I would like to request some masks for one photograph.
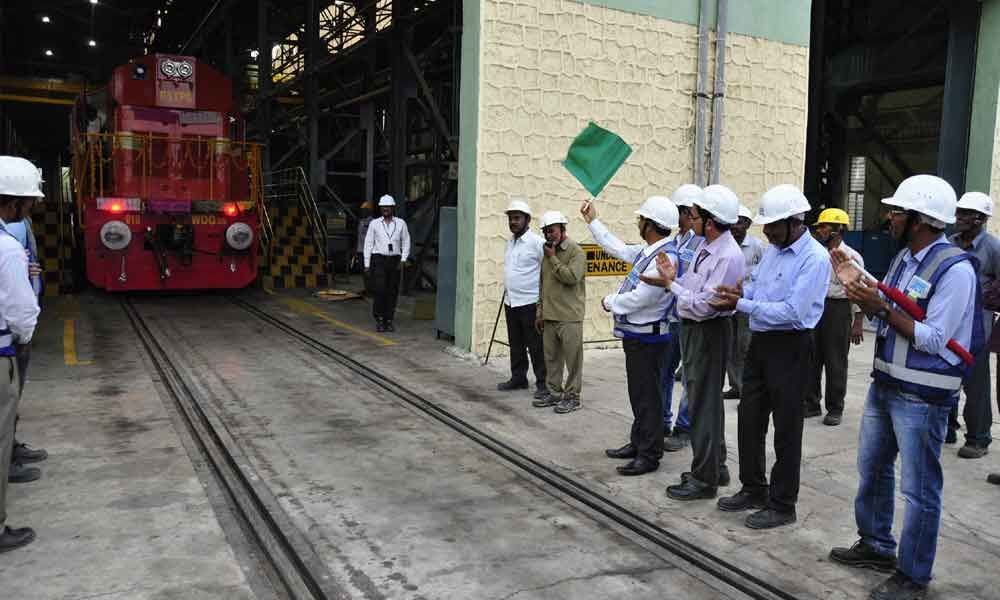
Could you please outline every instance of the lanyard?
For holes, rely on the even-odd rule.
[[[706,249],[702,249],[699,254],[695,262],[694,269],[695,274],[698,272],[698,268],[703,261],[711,255]]]
[[[391,234],[383,218],[382,221],[382,227],[386,235],[387,239],[387,244],[392,244],[392,241],[397,229],[397,225],[393,219],[392,224],[393,222]]]

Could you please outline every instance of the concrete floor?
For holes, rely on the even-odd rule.
[[[724,597],[703,574],[607,525],[437,424],[344,372],[219,297],[144,298],[136,304],[184,364],[299,528],[304,531],[351,598],[493,598]],[[46,310],[54,325],[43,328],[23,413],[25,438],[52,451],[43,481],[11,488],[11,522],[36,525],[40,539],[28,549],[0,557],[0,581],[15,581],[16,598],[150,597],[252,597],[253,565],[243,558],[222,510],[214,511],[138,353],[137,347],[114,300],[96,295]],[[623,443],[631,417],[625,393],[622,352],[592,349],[585,358],[584,409],[565,416],[531,407],[528,393],[497,393],[494,383],[506,377],[506,359],[495,359],[486,368],[433,338],[433,322],[409,320],[411,299],[402,299],[397,334],[374,334],[365,301],[328,303],[290,292],[272,296],[257,292],[249,298],[375,368],[390,374],[496,436],[587,481],[639,513],[805,598],[860,598],[884,576],[840,567],[825,558],[831,545],[852,544],[857,426],[871,358],[870,344],[854,350],[845,424],[832,429],[813,419],[807,422],[798,524],[774,532],[752,532],[742,525],[743,516],[717,512],[713,502],[680,504],[667,499],[663,489],[689,467],[690,451],[667,455],[658,473],[638,478],[619,478],[602,449]],[[985,482],[986,472],[1000,469],[994,454],[973,462],[956,458],[955,447],[945,447],[945,510],[932,598],[1000,598],[993,565],[1000,565],[1000,489]],[[62,321],[78,319],[78,358],[94,364],[69,366],[61,343]],[[735,477],[736,402],[726,403],[731,468]],[[93,560],[92,548],[114,560]]]

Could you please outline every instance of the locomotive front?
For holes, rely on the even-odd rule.
[[[263,206],[259,145],[240,141],[244,134],[243,118],[235,114],[231,81],[216,70],[190,57],[159,54],[146,56],[115,69],[102,106],[94,106],[95,94],[82,98],[76,109],[88,118],[75,120],[74,174],[88,279],[95,286],[111,291],[240,288],[251,284],[257,275],[261,239],[260,222],[267,217]]]

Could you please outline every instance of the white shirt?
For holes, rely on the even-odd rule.
[[[847,297],[843,284],[841,283],[834,270],[832,270],[828,289],[826,297],[832,299],[846,299]],[[860,253],[855,250],[842,241],[838,247],[845,252],[848,256],[854,260],[864,269],[864,261]],[[853,312],[861,312],[861,308],[854,304],[854,308]]]
[[[506,292],[505,304],[513,308],[538,302],[541,271],[541,264],[543,256],[544,238],[529,229],[520,236],[508,240],[505,251],[504,268],[504,281]]]
[[[745,259],[745,274],[744,281],[749,280],[756,265],[760,263],[765,249],[767,245],[757,237],[753,236],[748,233],[740,244],[740,247]]]
[[[603,302],[614,315],[625,316],[631,323],[650,323],[662,320],[672,297],[661,287],[652,286],[640,281],[633,290],[625,293],[614,293],[604,297]],[[612,256],[630,263],[634,263],[641,259],[660,252],[670,240],[665,238],[651,245],[641,244],[628,245],[609,232],[605,225],[595,218],[589,225],[590,231],[596,241]],[[659,278],[656,266],[656,260],[651,260],[642,274]],[[674,257],[668,254],[669,259],[676,264]]]
[[[410,239],[406,223],[402,219],[394,217],[388,222],[383,218],[373,219],[369,224],[365,239],[364,254],[364,269],[370,268],[371,256],[375,254],[390,256],[400,255],[403,262],[408,260],[410,249]]]
[[[16,239],[7,233],[0,232],[0,329],[8,329],[12,332],[15,342],[19,344],[29,343],[32,339],[40,309],[28,276],[28,261],[24,249]],[[0,220],[0,227],[6,225]]]

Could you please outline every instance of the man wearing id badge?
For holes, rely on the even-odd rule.
[[[859,539],[851,548],[833,548],[829,558],[844,565],[890,571],[893,575],[873,590],[870,597],[879,600],[924,598],[932,575],[942,508],[943,473],[940,458],[950,411],[957,403],[959,391],[985,341],[975,257],[950,243],[943,233],[947,226],[955,223],[956,195],[949,183],[933,175],[917,175],[903,180],[892,197],[882,201],[890,207],[891,233],[904,246],[889,266],[882,293],[841,250],[830,253],[840,280],[844,283],[849,298],[876,320],[876,341],[873,376],[862,417],[857,461],[860,479],[854,506]],[[898,546],[892,532],[895,497],[895,466],[897,455],[901,463],[901,487],[907,502]]]
[[[597,218],[597,212],[593,202],[585,202],[581,207],[581,213],[595,241],[614,257],[633,264],[632,270],[616,291],[602,299],[602,308],[614,315],[614,336],[621,338],[625,357],[629,399],[634,418],[628,443],[620,448],[606,450],[606,456],[615,459],[631,459],[628,463],[616,468],[619,475],[636,476],[657,470],[664,450],[662,382],[661,377],[670,338],[668,317],[673,308],[674,296],[640,280],[640,275],[656,276],[656,255],[666,249],[671,230],[678,226],[678,209],[667,197],[651,195],[636,212],[638,232],[645,244],[626,244],[611,233]],[[673,254],[669,259],[676,264],[677,257]]]
[[[366,275],[370,274],[374,291],[373,310],[377,331],[395,331],[393,321],[398,297],[400,278],[400,267],[406,267],[410,249],[410,238],[406,224],[402,219],[394,217],[395,201],[390,195],[382,195],[378,205],[383,218],[371,221],[366,234],[364,253],[364,264]]]

